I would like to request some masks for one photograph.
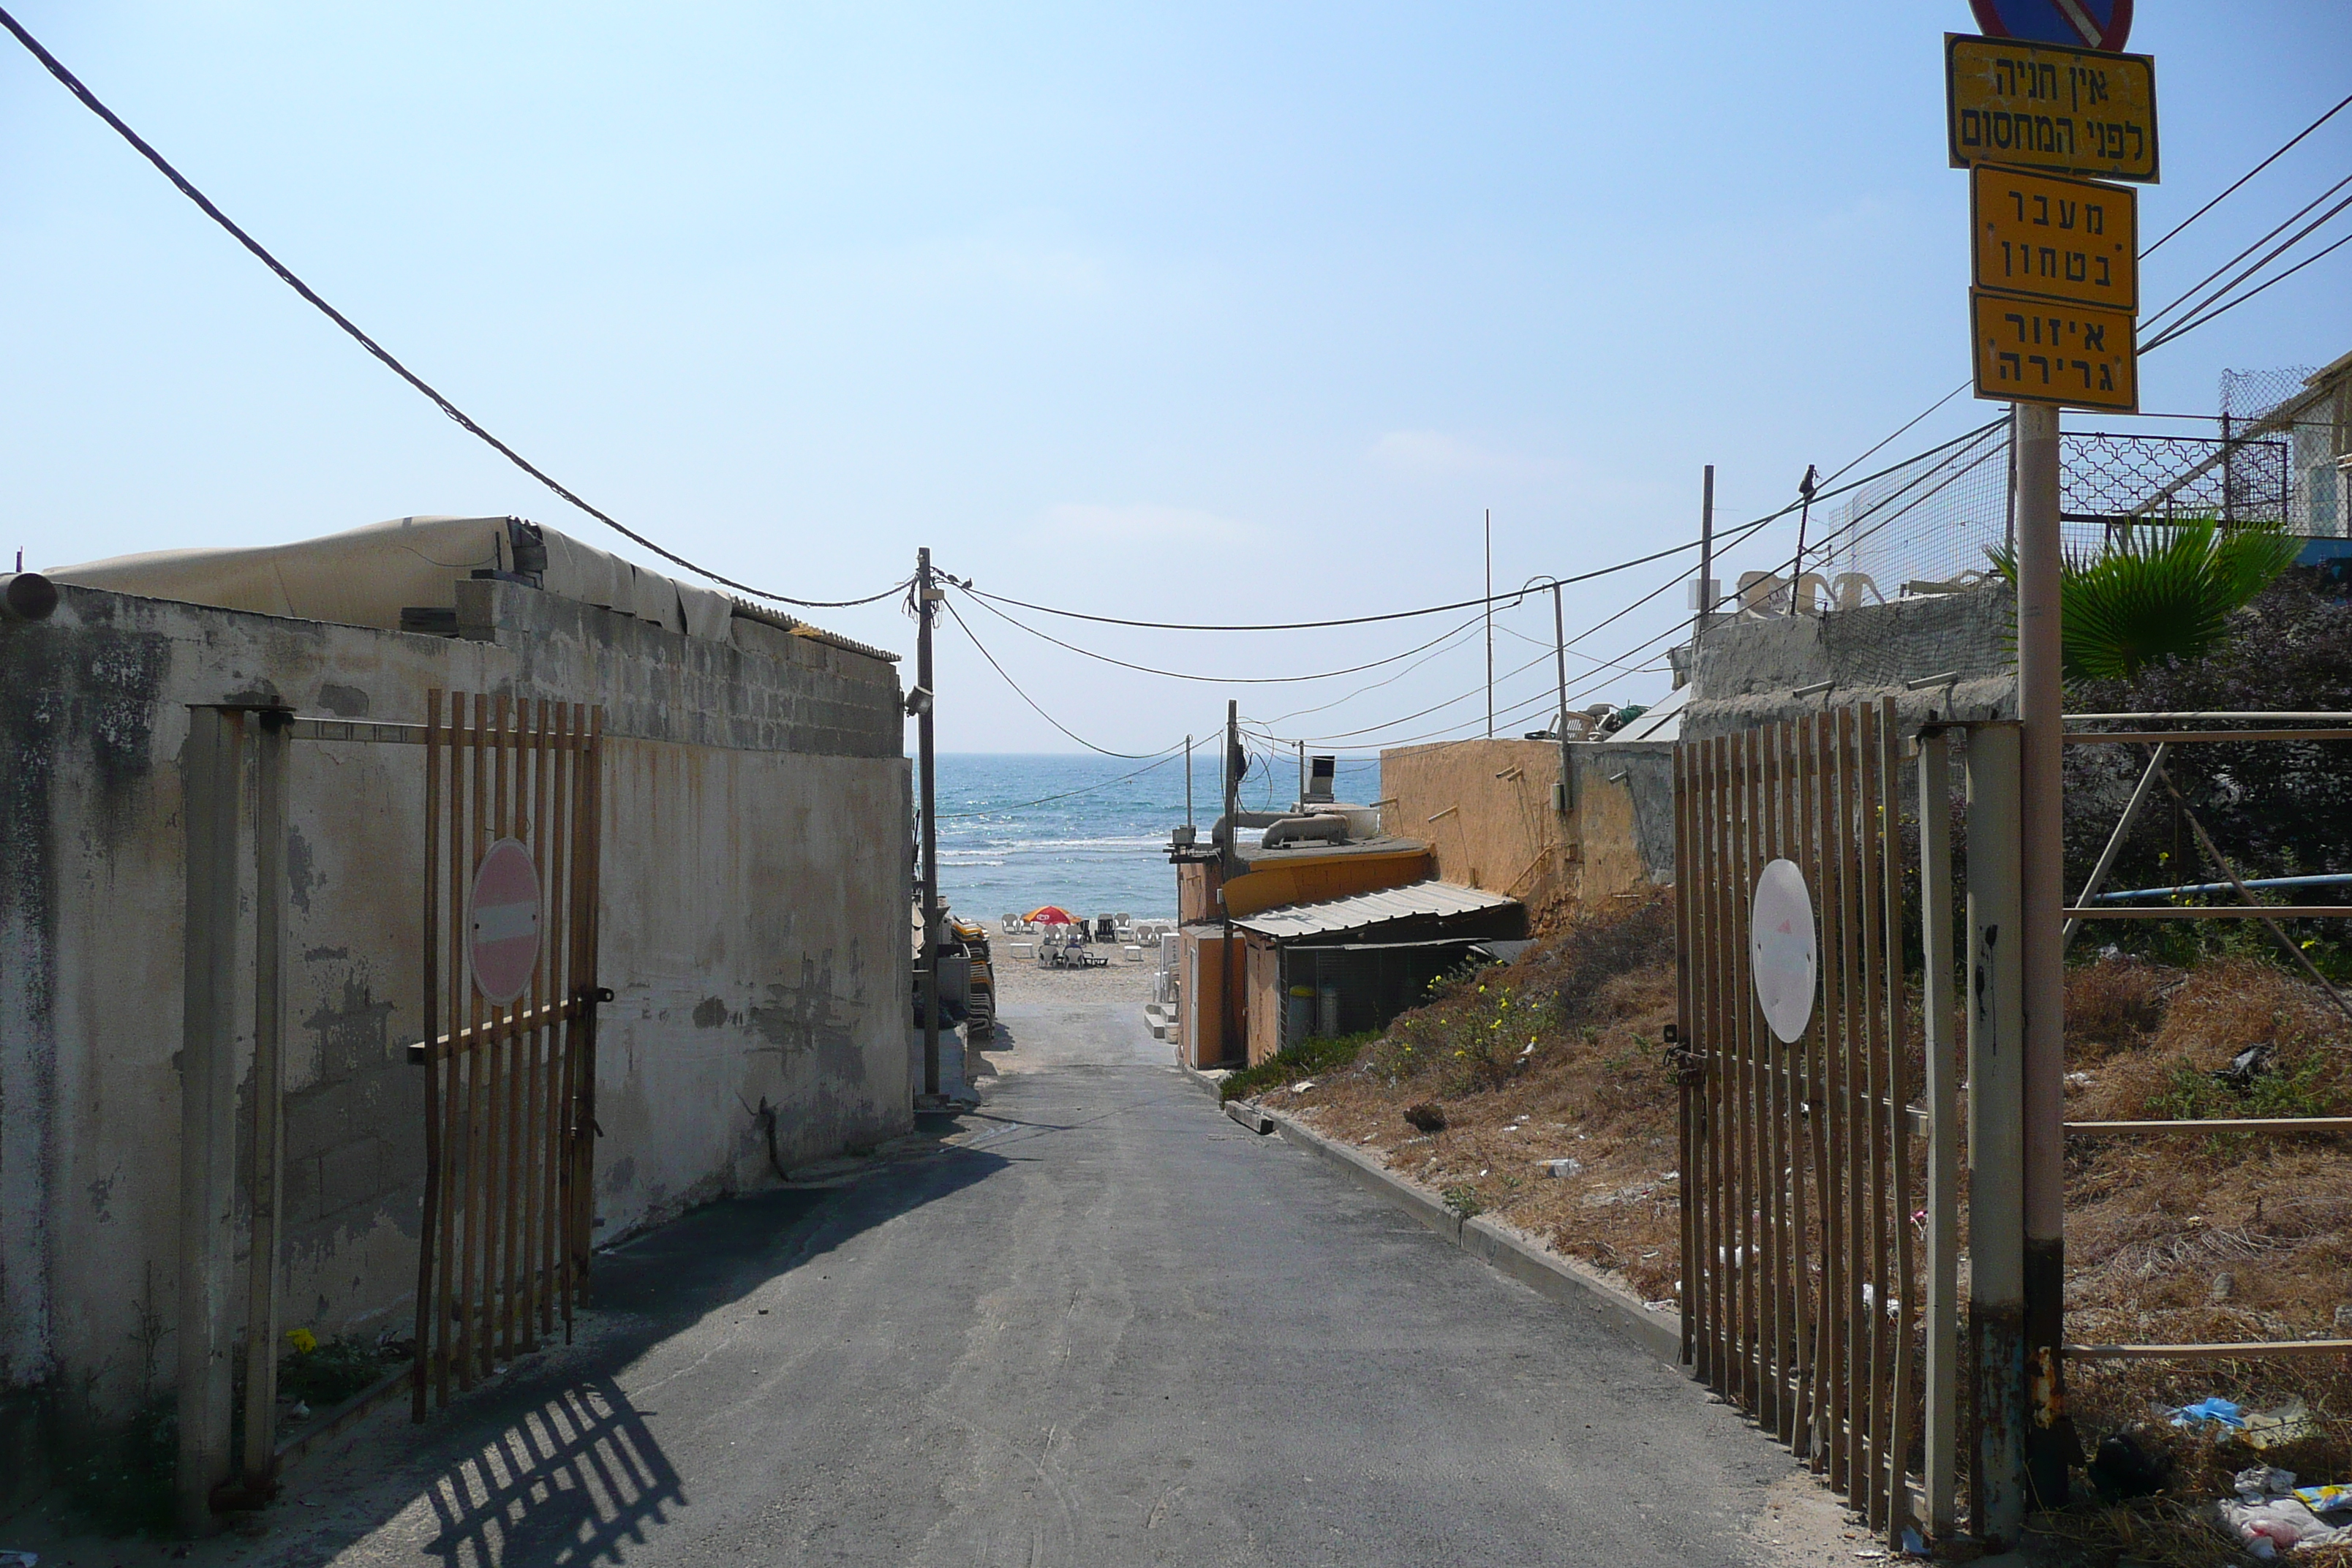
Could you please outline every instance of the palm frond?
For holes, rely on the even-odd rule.
[[[2205,656],[2230,636],[2230,620],[2294,563],[2302,542],[2273,524],[2243,524],[2223,529],[2210,517],[2130,527],[2120,542],[2102,549],[2070,552],[2062,565],[2063,673],[2065,679],[2131,679],[2146,666],[2166,659],[2194,660]],[[2014,586],[2017,564],[2013,549],[2006,546],[1989,551],[1995,570]]]

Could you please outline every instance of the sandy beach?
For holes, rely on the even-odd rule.
[[[1077,969],[1043,967],[1033,958],[1011,958],[1011,939],[999,932],[991,936],[997,988],[998,1021],[994,1037],[967,1048],[966,1069],[969,1081],[983,1085],[989,1079],[1025,1069],[1021,1046],[1024,1034],[1034,1023],[1110,1005],[1131,1010],[1139,1026],[1160,958],[1160,948],[1145,945],[1141,963],[1128,962],[1117,944],[1099,944],[1092,950],[1111,957],[1108,967]]]

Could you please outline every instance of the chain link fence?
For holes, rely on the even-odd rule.
[[[2061,527],[2068,550],[2096,551],[2134,525],[2209,516],[2228,522],[2282,523],[2289,532],[2323,537],[2345,536],[2352,477],[2352,375],[2336,374],[2319,384],[2306,368],[2223,374],[2220,414],[2210,420],[2175,421],[2164,434],[2072,430],[2061,436]],[[1888,473],[1846,499],[1827,519],[1816,516],[1805,566],[1822,579],[1811,602],[1835,608],[1965,585],[1990,571],[1990,554],[2013,537],[2010,429],[2005,423]],[[1769,603],[1786,608],[1786,583],[1775,583]]]
[[[2345,537],[2352,513],[2347,503],[2352,481],[2344,463],[2352,447],[2352,376],[2337,374],[2323,382],[2306,366],[2253,372],[2223,371],[2220,383],[2221,422],[2224,437],[2273,440],[2284,445],[2288,471],[2286,521],[2290,531],[2319,537]]]

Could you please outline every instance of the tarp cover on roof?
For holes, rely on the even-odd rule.
[[[1234,926],[1282,941],[1359,931],[1404,920],[1466,914],[1512,905],[1517,901],[1502,894],[1433,880],[1394,889],[1352,895],[1322,902],[1286,906],[1233,920]]]
[[[543,588],[560,596],[611,609],[672,630],[726,641],[732,607],[727,595],[678,582],[558,532],[506,517],[417,517],[397,519],[307,541],[259,547],[185,549],[130,555],[48,571],[52,581],[150,597],[274,616],[397,630],[404,607],[454,608],[457,584],[478,569],[531,572],[536,563],[515,559],[518,539],[544,546]]]

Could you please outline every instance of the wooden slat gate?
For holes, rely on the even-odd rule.
[[[1893,1542],[1913,1520],[1908,1475],[1921,1425],[1913,1337],[1918,1321],[1910,1118],[1911,1032],[1905,986],[1897,738],[1892,702],[1836,710],[1733,735],[1679,742],[1675,753],[1680,1058],[1684,1357],[1707,1384],[1777,1435]],[[1795,1043],[1776,1039],[1756,998],[1750,969],[1749,904],[1763,868],[1780,858],[1801,869],[1817,913],[1820,984],[1813,1016]]]
[[[602,708],[450,692],[427,697],[424,936],[426,1184],[418,1276],[414,1415],[448,1401],[452,1379],[461,1390],[562,1327],[570,1340],[574,1300],[586,1284],[591,1253]],[[538,874],[538,958],[523,994],[500,1005],[485,996],[469,961],[469,900],[478,868],[493,845],[509,839],[528,848]]]

